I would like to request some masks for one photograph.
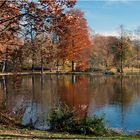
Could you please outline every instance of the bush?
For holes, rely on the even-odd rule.
[[[90,135],[101,136],[108,135],[108,131],[105,127],[104,122],[104,116],[98,117],[99,116],[89,117],[82,117],[84,118],[77,117],[73,114],[75,113],[71,111],[70,110],[65,104],[65,106],[61,106],[54,108],[53,108],[49,114],[48,121],[49,121],[50,131],[59,132],[66,132],[74,134],[81,134]]]
[[[104,75],[115,75],[115,73],[111,71],[106,71],[105,70]]]

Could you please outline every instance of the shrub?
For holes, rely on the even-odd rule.
[[[108,135],[108,131],[105,127],[104,122],[104,116],[99,117],[95,115],[94,117],[82,117],[84,118],[76,117],[76,116],[73,111],[69,111],[71,110],[65,105],[64,106],[60,106],[52,109],[49,114],[48,120],[50,128],[50,131],[61,132],[66,132],[76,134],[81,134],[90,135],[101,136]]]

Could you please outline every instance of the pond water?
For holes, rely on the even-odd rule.
[[[111,128],[120,128],[124,130],[133,130],[140,129],[140,77],[136,76],[127,76],[123,77],[115,76],[102,76],[80,75],[46,75],[42,76],[38,75],[31,75],[29,76],[4,76],[0,77],[0,110],[7,113],[12,116],[20,117],[22,121],[22,124],[27,125],[32,124],[35,128],[40,129],[47,129],[47,118],[49,110],[61,102],[67,104],[70,108],[80,110],[78,116],[92,116],[95,114],[100,115],[105,112],[105,118],[108,122],[108,126]]]

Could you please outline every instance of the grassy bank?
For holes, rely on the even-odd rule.
[[[55,138],[60,139],[67,139],[65,138],[70,139],[93,139],[104,140],[113,139],[130,140],[136,140],[140,139],[140,137],[136,136],[118,136],[102,137],[98,137],[90,135],[76,135],[65,133],[57,133],[45,131],[36,130],[28,128],[24,129],[26,128],[21,129],[17,128],[8,127],[4,125],[0,125],[0,139],[51,139]]]
[[[24,128],[22,129],[9,127],[5,125],[0,125],[0,138],[26,138],[30,139],[35,138],[40,139],[55,138],[79,138],[77,137],[82,138],[89,138],[88,136],[76,135],[72,135],[65,133],[52,133],[47,131],[43,131],[27,128],[26,129]]]

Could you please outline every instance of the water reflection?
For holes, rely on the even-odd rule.
[[[117,127],[125,129],[140,129],[140,119],[139,121],[140,113],[140,77],[135,76],[117,77],[94,76],[84,75],[46,75],[42,76],[38,75],[26,76],[19,76],[5,76],[1,77],[0,86],[0,109],[10,115],[15,116],[21,116],[23,125],[31,125],[39,129],[47,129],[47,116],[50,109],[54,106],[61,102],[66,104],[73,110],[78,110],[78,113],[76,114],[82,117],[87,115],[91,116],[95,114],[101,114],[102,112],[106,113],[106,119],[110,121],[110,127]]]

